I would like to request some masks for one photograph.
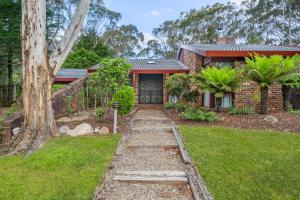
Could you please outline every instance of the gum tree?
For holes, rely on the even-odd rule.
[[[46,34],[47,30],[46,15],[46,0],[22,0],[22,54],[23,82],[23,96],[24,118],[24,130],[21,136],[14,142],[12,151],[13,153],[20,152],[27,152],[38,148],[52,136],[56,135],[57,131],[52,105],[52,95],[51,91],[54,78],[68,55],[83,25],[85,17],[88,11],[90,0],[79,0],[77,8],[68,28],[59,43],[52,53],[48,52]]]

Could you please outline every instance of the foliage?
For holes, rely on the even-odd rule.
[[[178,113],[184,112],[189,106],[186,102],[178,101],[177,103],[176,101],[175,108]]]
[[[236,91],[239,87],[241,82],[241,74],[239,70],[232,69],[232,68],[228,66],[229,67],[216,68],[218,67],[208,67],[202,70],[201,73],[201,86],[203,90],[207,90],[211,93],[215,94],[216,97],[223,97],[225,92],[232,92]]]
[[[132,65],[127,63],[127,61],[123,59],[117,58],[115,59],[104,59],[100,62],[100,66],[98,70],[94,73],[93,73],[91,78],[90,85],[95,85],[99,88],[106,88],[112,91],[115,91],[123,87],[128,84],[129,80],[129,76]]]
[[[243,68],[244,72],[246,78],[259,84],[261,91],[261,113],[266,114],[267,112],[268,89],[271,85],[276,83],[280,84],[293,86],[299,84],[300,67],[296,67],[295,63],[296,61],[295,57],[289,57],[285,58],[280,55],[273,55],[269,57],[265,56],[255,55],[251,58],[245,58],[246,63],[246,67]]]
[[[300,44],[299,26],[300,20],[300,9],[298,0],[274,0],[270,1],[254,0],[243,0],[240,6],[233,3],[218,3],[200,8],[182,12],[179,18],[172,20],[167,20],[157,27],[153,29],[152,34],[156,37],[149,41],[147,46],[140,53],[140,57],[157,58],[176,58],[178,50],[182,44],[193,44],[202,43],[213,44],[217,42],[220,35],[229,38],[233,38],[249,44],[255,44],[292,45],[296,46]]]
[[[135,57],[137,53],[135,53],[137,49],[141,49],[140,43],[144,42],[144,37],[143,33],[139,31],[135,25],[123,25],[119,27],[114,27],[113,29],[109,29],[104,32],[103,37],[105,41],[105,44],[109,46],[112,50],[114,53],[116,57],[128,58]]]
[[[167,109],[174,109],[176,106],[176,104],[171,102],[167,102],[164,104],[164,108]]]
[[[92,74],[90,78],[87,82],[87,101],[93,101],[95,107],[99,106],[105,109],[106,114],[108,114],[110,108],[110,104],[113,94],[117,91],[125,86],[129,84],[129,76],[132,65],[128,64],[126,60],[118,58],[114,59],[110,59],[104,58],[100,63],[100,67],[96,72]]]
[[[74,111],[72,107],[72,104],[74,99],[73,96],[66,96],[67,106],[67,110],[69,117]]]
[[[239,108],[235,107],[232,107],[228,113],[230,115],[250,115],[255,114],[255,109],[252,107],[243,107]]]
[[[203,111],[203,110],[191,107],[188,107],[182,114],[183,118],[185,119],[197,121],[205,121],[212,122],[216,120],[217,118],[216,113],[212,112]]]
[[[103,120],[105,116],[105,110],[102,108],[100,107],[96,109],[95,112],[95,116],[97,121],[99,122]]]
[[[64,88],[65,88],[66,85],[64,84],[53,84],[52,88],[52,92],[56,92]]]
[[[181,126],[180,130],[183,136],[187,149],[193,160],[197,168],[200,170],[209,191],[215,199],[279,199],[283,200],[290,199],[297,199],[300,195],[300,174],[297,169],[300,169],[300,159],[299,154],[300,138],[300,134],[289,134],[277,132],[270,132],[263,130],[248,130],[208,127],[201,127]]]
[[[220,111],[221,107],[221,97],[223,97],[225,92],[231,93],[237,90],[240,86],[240,84],[242,80],[240,71],[232,68],[228,66],[227,68],[226,66],[221,68],[213,67],[208,67],[202,70],[201,73],[200,77],[201,83],[201,87],[204,91],[208,91],[216,96],[216,107],[218,112]]]
[[[79,38],[79,39],[75,47],[75,49],[81,49],[81,48],[92,51],[93,52],[98,55],[100,59],[105,58],[109,58],[113,56],[113,53],[109,46],[105,44],[102,37],[98,35],[97,34],[95,31],[90,31],[85,33]]]
[[[4,115],[6,118],[10,117],[14,114],[20,111],[21,109],[21,107],[19,103],[15,103],[10,106],[12,107],[8,107],[10,108],[4,113]]]
[[[196,99],[199,95],[201,91],[200,90],[200,83],[198,79],[197,80],[197,75],[191,74],[174,74],[167,79],[166,86],[168,90],[172,96],[177,96],[179,99],[179,101],[183,100],[188,101],[192,101],[190,102],[196,101]]]
[[[124,87],[118,90],[117,91],[113,96],[112,101],[111,99],[111,104],[117,102],[120,104],[118,111],[119,114],[124,115],[129,114],[135,104],[135,97],[134,88],[127,86]]]
[[[95,53],[93,51],[81,48],[77,49],[69,55],[63,65],[63,68],[73,68],[86,69],[91,67],[99,63],[100,61],[100,57]]]
[[[293,109],[292,105],[289,105],[288,108],[288,112],[294,115],[300,115],[300,110],[299,109],[297,110]]]
[[[0,183],[0,199],[42,199],[46,200],[55,199],[92,199],[94,196],[94,190],[105,174],[113,157],[113,155],[120,139],[118,134],[113,136],[94,136],[74,138],[64,137],[50,140],[42,149],[25,157],[20,155],[14,156],[7,156],[0,159],[0,172],[1,176]]]

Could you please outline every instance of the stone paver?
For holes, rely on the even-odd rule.
[[[101,188],[97,190],[95,199],[100,200],[155,200],[161,200],[166,199],[175,200],[189,200],[193,199],[192,193],[189,184],[169,184],[157,182],[153,183],[139,182],[124,182],[116,180],[112,180],[116,177],[117,172],[126,172],[130,171],[147,172],[152,173],[158,171],[180,171],[184,172],[186,169],[179,152],[178,145],[174,136],[171,131],[170,121],[166,116],[162,110],[140,110],[135,114],[132,126],[132,131],[121,153],[119,153],[113,164],[113,169],[108,172],[103,183]]]

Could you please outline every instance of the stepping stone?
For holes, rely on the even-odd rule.
[[[188,183],[188,179],[185,172],[183,171],[125,171],[121,172],[117,172],[113,179],[115,181],[136,182],[152,183],[163,184],[186,184]]]
[[[173,134],[169,132],[165,132],[166,133],[152,133],[146,134],[148,133],[142,134],[137,134],[139,133],[133,134],[132,134],[127,142],[127,147],[131,148],[144,147],[150,147],[159,148],[163,147],[168,148],[177,148],[178,146],[178,144],[175,139]]]

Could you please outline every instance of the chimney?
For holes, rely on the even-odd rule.
[[[222,36],[224,37],[219,37],[217,43],[218,44],[236,44],[235,39],[233,37],[227,36]]]

